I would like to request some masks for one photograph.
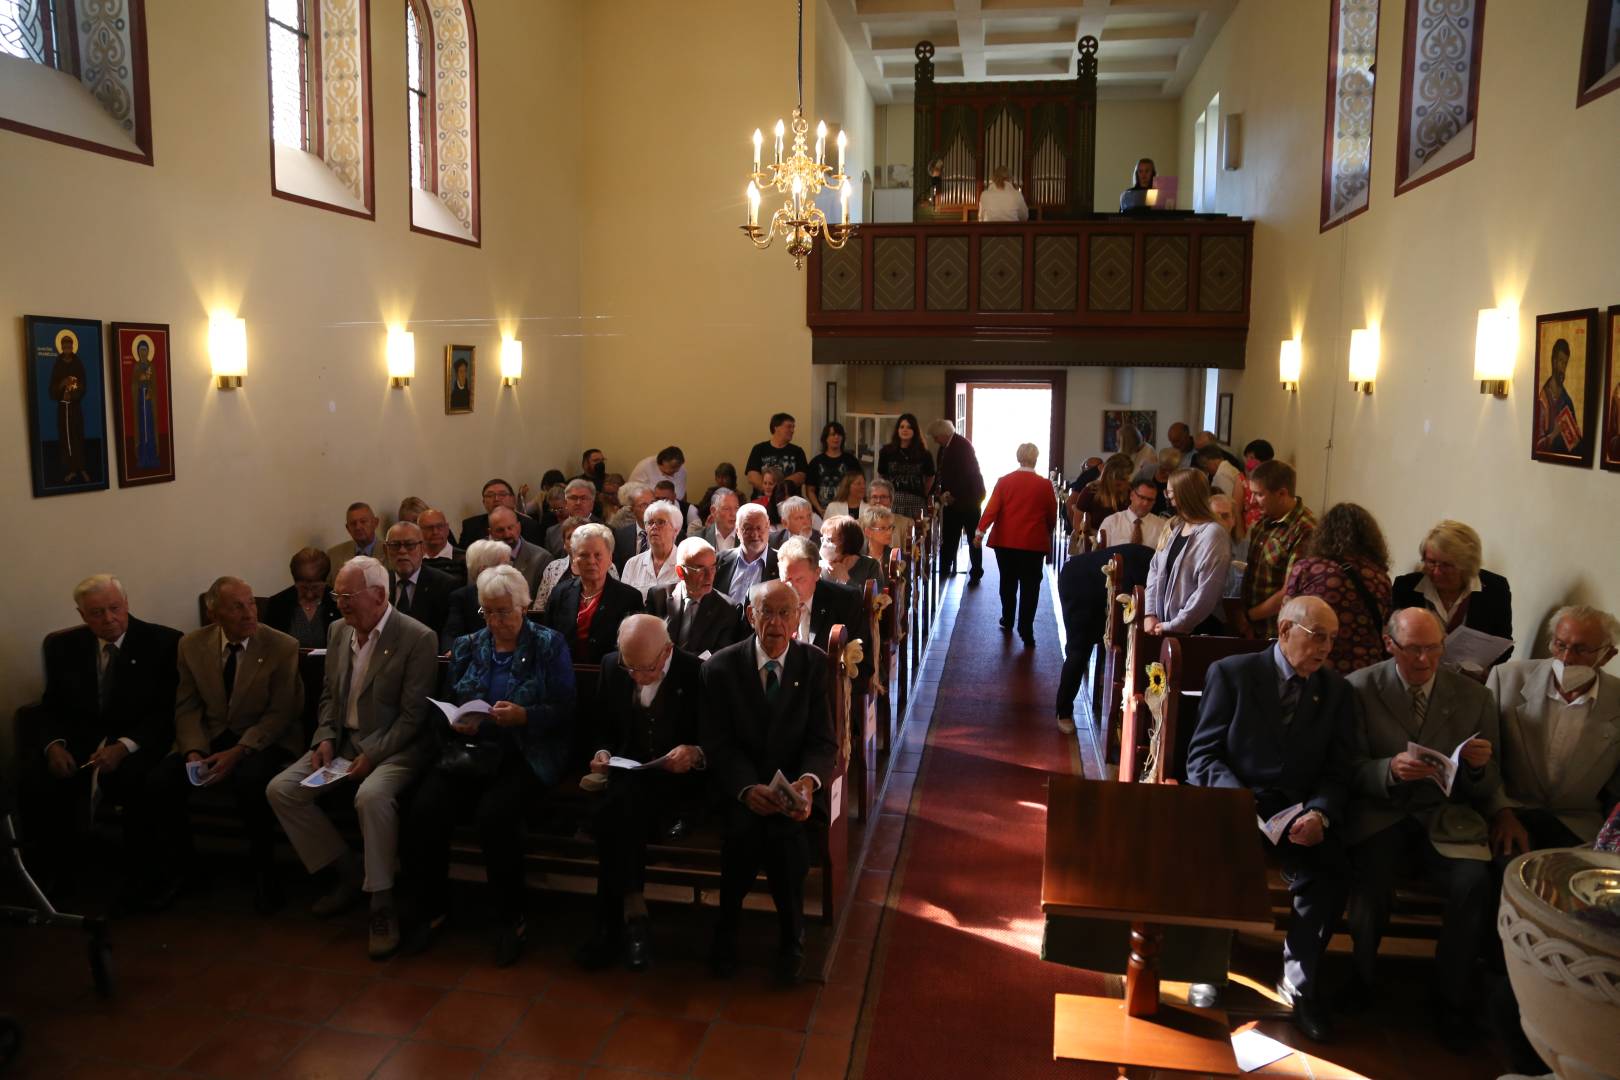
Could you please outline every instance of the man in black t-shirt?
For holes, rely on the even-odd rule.
[[[774,466],[779,469],[785,479],[799,485],[804,484],[808,458],[803,449],[792,443],[796,425],[794,417],[786,413],[778,413],[772,416],[770,423],[771,439],[756,444],[752,449],[745,465],[746,475],[756,494],[763,486],[763,469]]]

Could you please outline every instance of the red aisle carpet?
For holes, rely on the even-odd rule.
[[[1100,993],[1100,977],[1039,959],[1042,922],[1039,900],[1045,830],[1046,777],[1075,772],[1074,739],[1056,731],[1052,705],[1062,660],[1047,592],[1042,596],[1035,651],[1000,630],[997,579],[991,555],[982,587],[959,590],[960,600],[895,882],[877,950],[852,1076],[956,1078],[1113,1075],[1113,1070],[1051,1060],[1054,993]]]

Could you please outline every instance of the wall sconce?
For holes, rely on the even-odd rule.
[[[413,333],[401,327],[390,327],[387,332],[386,356],[387,368],[391,386],[396,388],[408,387],[415,372],[415,345]]]
[[[1373,391],[1373,384],[1376,378],[1379,361],[1380,345],[1378,330],[1362,328],[1352,330],[1350,339],[1349,370],[1350,380],[1355,391],[1371,395]]]
[[[1302,345],[1298,339],[1288,339],[1281,342],[1279,357],[1279,378],[1285,389],[1292,394],[1298,392],[1302,363]]]
[[[514,386],[522,376],[523,364],[523,342],[512,338],[504,338],[501,345],[500,364],[502,385],[508,387]]]
[[[1481,309],[1478,314],[1474,366],[1474,379],[1479,380],[1481,392],[1505,400],[1514,369],[1518,342],[1518,313],[1516,308]]]
[[[247,343],[244,319],[232,315],[211,315],[209,329],[209,349],[212,373],[218,389],[225,390],[237,388],[242,386],[247,364]]]

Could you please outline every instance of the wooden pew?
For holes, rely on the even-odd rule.
[[[877,719],[873,685],[878,673],[878,650],[876,598],[879,590],[876,580],[868,580],[862,588],[863,620],[869,631],[866,635],[854,633],[853,628],[846,628],[851,639],[865,638],[865,644],[873,651],[861,665],[861,671],[852,679],[847,725],[838,729],[846,733],[849,752],[848,813],[856,820],[868,820],[876,790],[877,750]],[[831,658],[841,655],[842,648],[828,651]]]
[[[1154,782],[1185,781],[1187,753],[1198,718],[1202,692],[1209,667],[1225,657],[1257,652],[1270,647],[1270,641],[1238,637],[1183,635],[1164,635],[1159,652],[1159,660],[1165,669],[1167,692],[1164,711],[1162,744],[1167,750],[1158,761]]]
[[[1105,761],[1120,761],[1122,754],[1124,708],[1127,674],[1133,667],[1131,644],[1133,635],[1140,635],[1145,611],[1145,591],[1139,586],[1129,593],[1133,598],[1132,618],[1128,619],[1121,598],[1128,594],[1116,583],[1123,577],[1123,560],[1119,559],[1110,581],[1109,592],[1109,612],[1105,639],[1102,689],[1103,699],[1096,714],[1103,727]]]
[[[877,660],[878,714],[877,749],[883,755],[891,751],[909,697],[907,656],[909,633],[906,602],[908,591],[908,562],[899,548],[891,548],[886,569],[886,594],[890,601],[878,619],[879,648]]]

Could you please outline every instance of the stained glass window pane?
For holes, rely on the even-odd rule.
[[[38,63],[46,63],[44,28],[40,0],[0,0],[0,53],[15,56]]]
[[[300,0],[268,0],[272,113],[272,134],[275,142],[300,149],[306,149],[304,56],[305,40],[300,30],[303,25],[300,9]]]
[[[1328,58],[1333,72],[1333,99],[1329,117],[1327,137],[1330,150],[1325,163],[1327,173],[1322,210],[1322,225],[1329,226],[1367,205],[1371,164],[1374,81],[1379,5],[1377,0],[1335,0],[1332,13],[1334,49]]]
[[[410,161],[410,171],[413,187],[423,187],[423,111],[422,104],[423,96],[421,35],[414,5],[406,3],[407,24],[407,109],[409,121]]]

